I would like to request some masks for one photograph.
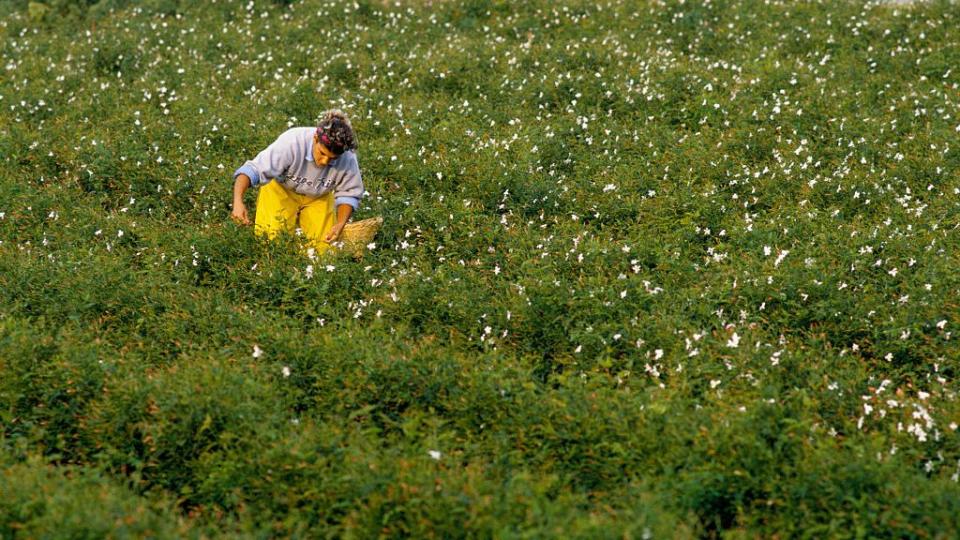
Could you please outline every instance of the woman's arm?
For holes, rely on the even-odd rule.
[[[339,239],[342,229],[359,205],[360,199],[363,195],[364,189],[361,175],[355,153],[351,151],[344,156],[350,159],[347,164],[347,172],[341,176],[335,190],[335,203],[337,210],[337,222],[325,239],[329,242]]]
[[[247,209],[243,201],[244,194],[251,185],[250,178],[245,174],[241,173],[236,176],[233,191],[233,205],[232,218],[238,223],[244,225],[249,225],[250,221],[248,215]]]
[[[328,242],[333,242],[338,240],[346,223],[348,222],[353,212],[353,207],[348,204],[341,204],[337,206],[337,222],[331,229],[325,239]]]

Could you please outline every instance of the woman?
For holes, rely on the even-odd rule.
[[[298,225],[318,254],[328,249],[331,242],[337,241],[364,193],[364,189],[355,152],[357,143],[350,121],[342,111],[332,110],[323,113],[318,127],[293,128],[280,135],[277,140],[251,160],[244,163],[234,174],[234,196],[232,218],[243,225],[251,223],[242,197],[250,186],[259,188],[254,231],[273,239],[280,230],[293,231]]]

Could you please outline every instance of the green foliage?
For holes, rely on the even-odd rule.
[[[4,474],[0,478],[0,489],[5,495],[0,503],[0,534],[7,538],[52,536],[76,538],[89,538],[200,537],[200,530],[191,531],[169,501],[141,497],[104,474],[85,468],[50,466],[42,457],[34,456],[24,461],[15,460],[3,453]]]
[[[743,538],[764,537],[951,538],[960,530],[960,413],[956,343],[960,201],[958,12],[951,2],[881,3],[736,0],[645,2],[216,0],[14,1],[0,2],[0,461],[0,537],[408,537]],[[384,226],[362,260],[335,253],[313,258],[293,233],[268,242],[230,221],[231,172],[289,127],[312,125],[324,109],[348,111],[360,139],[359,158],[367,191],[357,217],[384,216]]]

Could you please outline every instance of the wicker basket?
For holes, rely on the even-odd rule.
[[[376,217],[346,224],[343,229],[340,240],[343,245],[341,249],[346,252],[351,253],[358,258],[362,256],[367,245],[371,243],[383,222],[383,217]]]

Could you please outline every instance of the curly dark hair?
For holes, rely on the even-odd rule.
[[[342,110],[334,109],[323,112],[317,128],[317,136],[320,142],[335,154],[339,155],[348,150],[355,150],[357,147],[357,140],[351,124],[346,114]]]

